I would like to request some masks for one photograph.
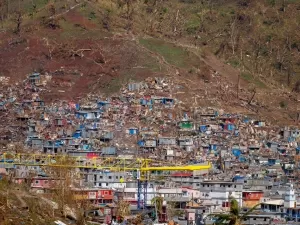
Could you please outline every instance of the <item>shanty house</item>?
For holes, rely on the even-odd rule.
[[[5,108],[6,103],[7,102],[3,101],[1,102],[0,103],[0,111],[2,111],[6,110],[6,106]]]
[[[104,156],[109,156],[116,155],[116,147],[108,146],[110,147],[103,147],[101,150],[101,155]]]
[[[28,76],[28,80],[30,84],[37,85],[41,83],[41,81],[40,74],[38,73],[34,73]]]
[[[147,106],[152,107],[153,103],[153,99],[152,101],[151,96],[145,96],[144,98],[140,99],[140,104],[143,106]]]
[[[114,137],[114,133],[111,131],[104,131],[101,136],[100,139],[100,140],[104,142],[108,142],[112,140]]]
[[[130,128],[126,130],[126,133],[130,135],[137,135],[138,133],[138,128]]]
[[[193,138],[191,137],[179,137],[178,142],[179,146],[182,147],[193,146]]]
[[[82,119],[90,120],[99,119],[101,115],[101,112],[97,110],[90,111],[82,110],[80,111],[76,111],[75,115],[76,115],[77,118]]]
[[[106,110],[110,108],[111,104],[110,102],[106,101],[99,101],[97,104],[98,108],[104,110]]]
[[[153,148],[157,147],[157,140],[153,138],[145,138],[145,139],[138,141],[138,145],[143,148]]]
[[[32,138],[30,143],[30,147],[33,149],[40,149],[44,146],[43,145],[44,140],[39,138]]]
[[[177,144],[176,139],[175,137],[159,137],[158,140],[158,144],[161,146],[165,145],[170,146],[175,145]]]
[[[87,188],[85,189],[72,189],[73,195],[75,200],[79,200],[84,201],[82,200],[87,200],[94,204],[99,205],[105,204],[112,203],[113,197],[113,190],[109,189],[88,188]]]

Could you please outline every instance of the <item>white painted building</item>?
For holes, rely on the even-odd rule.
[[[221,181],[201,181],[199,189],[201,194],[200,199],[203,200],[209,200],[214,204],[218,205],[220,209],[221,208],[225,209],[229,208],[229,206],[230,198],[234,198],[238,201],[240,206],[242,206],[243,202],[242,197],[243,185],[244,184],[240,183]]]

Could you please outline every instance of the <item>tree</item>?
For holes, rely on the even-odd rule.
[[[54,178],[55,178],[55,180],[52,184],[53,194],[54,199],[57,203],[59,209],[63,216],[66,216],[65,210],[67,205],[69,205],[73,204],[72,187],[73,176],[75,173],[75,168],[71,166],[75,164],[75,163],[73,159],[62,156],[62,157],[57,159],[51,166],[48,171],[48,175]]]
[[[119,199],[118,203],[117,204],[117,210],[116,214],[120,221],[123,221],[126,216],[130,215],[130,206],[129,202],[122,200],[124,199]]]
[[[104,13],[104,15],[102,21],[103,28],[107,30],[108,31],[110,31],[111,27],[111,16],[112,18],[111,14],[112,14],[111,10],[106,10]]]
[[[133,29],[132,28],[133,22],[133,18],[135,9],[134,4],[137,1],[135,0],[119,0],[119,6],[122,7],[126,6],[126,13],[127,25],[126,29],[129,30]]]
[[[235,49],[237,48],[235,48],[237,44],[238,32],[239,32],[237,26],[237,20],[236,16],[234,16],[231,21],[230,26],[230,42],[232,50],[232,54],[235,55]]]
[[[13,18],[13,21],[16,25],[15,31],[14,29],[15,34],[20,35],[21,29],[21,25],[23,21],[23,17],[21,11],[16,11]]]
[[[170,220],[174,218],[176,216],[182,216],[183,212],[184,214],[183,210],[177,209],[176,208],[176,202],[167,202],[166,210],[167,216],[168,219]]]
[[[261,204],[258,204],[254,206],[245,213],[243,214],[239,211],[241,211],[238,201],[234,198],[231,198],[230,205],[230,210],[229,214],[218,214],[212,215],[217,218],[217,221],[214,223],[217,225],[225,224],[232,225],[241,225],[243,220],[259,206]]]
[[[159,196],[155,196],[155,197],[151,199],[151,204],[155,206],[156,219],[157,221],[158,215],[159,213],[160,215],[163,211],[163,197]]]

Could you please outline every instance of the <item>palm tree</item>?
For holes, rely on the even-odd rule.
[[[155,206],[155,214],[156,220],[158,219],[158,215],[162,213],[163,209],[163,197],[159,196],[155,196],[155,197],[151,199],[151,204]]]
[[[243,220],[251,213],[260,205],[260,203],[254,206],[245,213],[240,213],[241,209],[240,209],[238,201],[234,198],[231,198],[230,205],[230,210],[229,214],[213,214],[213,216],[217,218],[215,225],[227,224],[230,225],[241,225]]]

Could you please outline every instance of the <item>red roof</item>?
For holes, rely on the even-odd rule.
[[[194,175],[190,172],[177,172],[170,175],[173,177],[191,177]]]

